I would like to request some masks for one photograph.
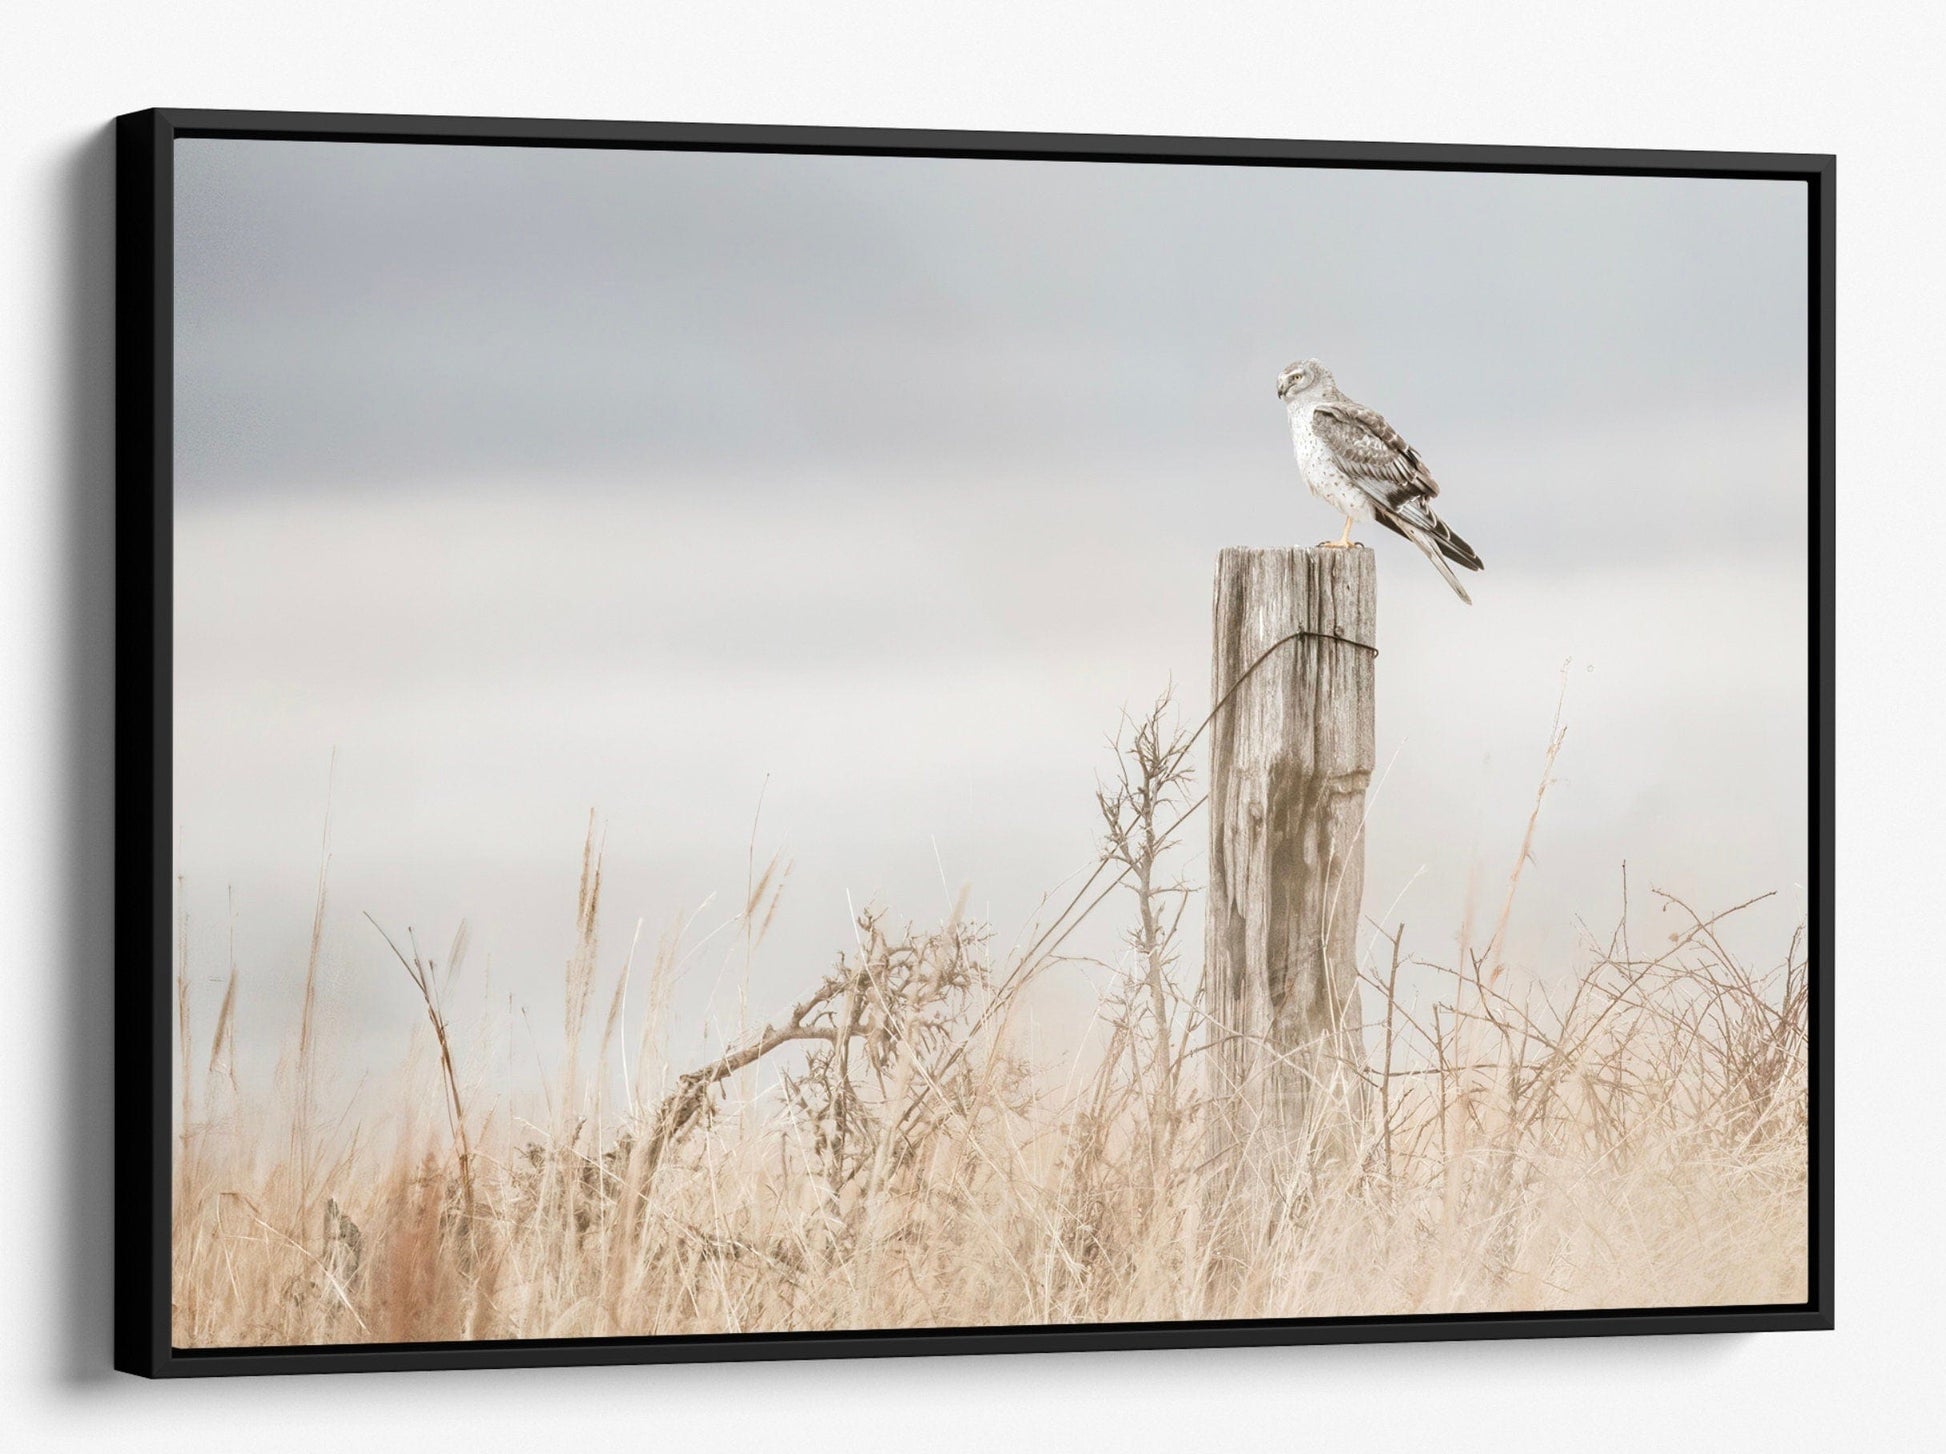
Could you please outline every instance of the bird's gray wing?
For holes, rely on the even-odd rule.
[[[1439,486],[1419,455],[1377,411],[1346,399],[1318,403],[1313,414],[1313,429],[1346,474],[1377,501],[1394,511],[1437,496]]]
[[[1383,526],[1413,541],[1431,559],[1463,601],[1468,597],[1444,562],[1450,561],[1468,570],[1482,570],[1480,556],[1431,509],[1440,487],[1419,455],[1377,411],[1341,398],[1321,403],[1313,410],[1312,427],[1345,474],[1375,502],[1374,517]]]

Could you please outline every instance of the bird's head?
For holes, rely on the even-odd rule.
[[[1277,396],[1288,403],[1294,399],[1323,393],[1332,387],[1334,381],[1329,371],[1316,359],[1304,359],[1287,365],[1277,377]]]

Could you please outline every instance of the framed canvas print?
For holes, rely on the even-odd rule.
[[[1830,158],[150,110],[119,121],[118,1366],[163,1375],[1831,1327],[1832,162]]]

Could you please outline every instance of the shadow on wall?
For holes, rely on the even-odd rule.
[[[70,1384],[107,1380],[111,1367],[113,1228],[113,981],[114,439],[114,140],[111,126],[84,139],[59,169],[57,202],[60,330],[55,409],[48,432],[57,442],[57,541],[61,583],[57,626],[57,758],[59,899],[52,917],[62,928],[63,958],[33,971],[57,977],[62,1067],[52,1129],[65,1159],[51,1170],[62,1244],[52,1250],[60,1279],[48,1330],[58,1379]]]

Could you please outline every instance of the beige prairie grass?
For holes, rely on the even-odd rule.
[[[608,1054],[634,951],[620,966],[592,1075],[565,1065],[550,1126],[522,1140],[486,1111],[477,1074],[464,1093],[431,966],[401,953],[433,1026],[446,1116],[424,1115],[379,1144],[350,1121],[319,1131],[308,1013],[293,1105],[306,1145],[246,1117],[214,1047],[197,1114],[187,1043],[174,1197],[174,1341],[185,1347],[1792,1303],[1807,1295],[1807,971],[1800,939],[1764,974],[1732,957],[1713,918],[1666,898],[1661,910],[1677,927],[1653,953],[1634,951],[1621,929],[1573,977],[1521,986],[1502,958],[1506,909],[1485,953],[1439,971],[1410,959],[1401,929],[1380,935],[1386,959],[1366,977],[1366,1063],[1338,1067],[1373,1091],[1352,1157],[1289,1154],[1249,1179],[1251,1199],[1211,1202],[1202,1128],[1202,994],[1179,983],[1176,928],[1191,890],[1163,868],[1190,802],[1183,743],[1160,707],[1124,725],[1116,775],[1101,791],[1105,878],[1127,900],[1131,930],[1102,1002],[1102,1049],[1084,1075],[1026,1063],[1018,1014],[1025,986],[1067,966],[1058,953],[1090,887],[1026,949],[996,957],[987,931],[957,915],[928,928],[861,914],[854,949],[792,1008],[663,1086],[649,1074],[652,1013],[612,1117],[580,1085],[610,1086]],[[592,829],[567,980],[566,1018],[578,1028],[595,991],[598,854]],[[774,861],[742,905],[745,956],[755,951],[785,877]],[[646,976],[651,1006],[664,1000],[682,936],[666,935]],[[1442,984],[1438,995],[1405,996],[1400,973]],[[216,1033],[230,1033],[233,982]]]

